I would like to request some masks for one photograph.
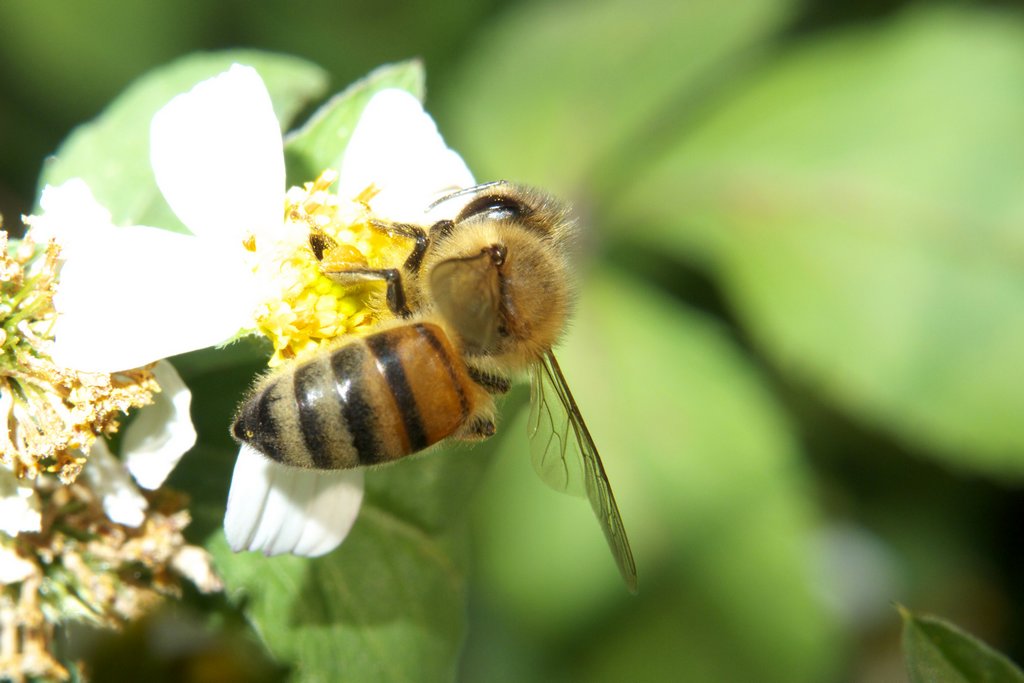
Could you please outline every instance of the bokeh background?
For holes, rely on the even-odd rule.
[[[421,473],[450,476],[457,519],[443,528],[459,582],[440,656],[459,649],[450,674],[460,681],[904,681],[896,603],[945,616],[1021,662],[1024,658],[1024,558],[1020,541],[1024,439],[1024,16],[1017,4],[753,0],[749,2],[628,0],[412,3],[382,2],[6,2],[0,3],[0,208],[8,226],[34,206],[42,164],[76,125],[93,118],[139,75],[193,51],[248,47],[302,56],[326,69],[333,93],[381,64],[420,56],[427,71],[427,106],[479,179],[505,178],[541,186],[573,202],[586,228],[580,311],[559,357],[602,452],[633,544],[642,583],[636,598],[623,589],[587,504],[546,490],[529,469],[524,423],[527,392],[518,390],[506,401],[501,435],[475,450],[455,449],[441,471],[415,460],[369,484],[374,510],[417,509]],[[286,641],[295,615],[281,617],[274,631],[236,590],[228,599],[191,596],[119,636],[72,630],[64,640],[70,656],[86,658],[96,679],[182,680],[316,678],[305,666],[274,650],[275,664],[257,634]],[[179,363],[194,387],[203,442],[174,482],[196,500],[194,540],[214,546],[231,464],[224,385],[242,387],[258,366],[256,349],[227,372],[195,355]],[[341,678],[368,680],[375,661],[401,655],[401,640],[375,640],[375,629],[405,617],[396,607],[336,637],[356,638],[355,649],[394,648],[352,668],[337,661]],[[342,572],[309,575],[301,591],[320,594],[317,581],[339,581],[372,597],[397,586]],[[338,551],[355,558],[374,536],[366,531]],[[408,669],[382,670],[380,680],[410,680]],[[230,574],[251,592],[259,576]],[[406,593],[400,603],[416,614],[418,595]]]

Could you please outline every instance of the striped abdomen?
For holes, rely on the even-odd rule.
[[[320,354],[286,372],[273,374],[259,384],[241,407],[232,427],[233,436],[276,461],[295,466],[320,469],[342,469],[390,461],[420,451],[460,430],[487,394],[470,379],[465,366],[440,327],[425,322],[388,329]]]

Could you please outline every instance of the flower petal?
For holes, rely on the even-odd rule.
[[[87,183],[80,178],[71,178],[59,186],[46,186],[41,194],[40,203],[44,213],[27,217],[26,221],[32,228],[32,233],[37,242],[56,238],[62,245],[74,240],[89,241],[97,232],[108,229],[112,224],[110,211],[97,202]]]
[[[243,445],[240,449],[230,488],[224,525],[228,543],[234,551],[249,550],[263,551],[268,555],[287,553],[311,557],[322,555],[336,548],[346,537],[358,514],[363,495],[363,474],[362,470],[316,471],[289,467],[273,462],[251,447]]]
[[[282,136],[269,94],[262,80],[253,68],[235,64],[228,71],[198,84],[189,92],[175,97],[154,116],[151,126],[150,157],[157,183],[167,202],[186,226],[196,234],[211,238],[224,237],[239,240],[249,231],[261,231],[281,225],[283,219],[285,180]]]
[[[16,536],[21,532],[38,532],[41,528],[41,516],[39,499],[33,487],[22,485],[18,479],[8,470],[0,467],[0,530],[11,536]]]
[[[171,364],[162,360],[152,369],[162,391],[154,396],[154,403],[141,410],[136,418],[125,430],[121,450],[125,465],[140,486],[147,489],[156,489],[162,484],[181,458],[196,443],[196,434],[190,416],[191,393]]]
[[[177,572],[191,581],[201,593],[211,593],[223,590],[223,582],[216,572],[213,565],[213,559],[209,552],[202,548],[196,546],[186,545],[179,550],[171,559],[171,565]]]
[[[14,550],[0,544],[0,585],[8,585],[20,582],[30,577],[38,572],[37,566],[20,555]]]
[[[145,514],[148,504],[146,500],[138,490],[120,461],[112,455],[104,439],[97,439],[91,448],[88,461],[83,471],[93,489],[101,498],[104,511],[109,519],[116,523],[135,528],[140,526],[145,519]]]
[[[372,185],[380,191],[370,202],[374,212],[391,219],[422,223],[426,208],[436,198],[451,191],[474,185],[474,179],[460,156],[447,147],[434,122],[414,96],[401,89],[388,89],[376,93],[366,106],[353,133],[341,164],[338,193],[341,198],[353,198]]]
[[[109,213],[97,203],[82,180],[74,180],[56,188],[46,187],[41,198],[44,213],[31,219],[33,234],[57,239],[61,245],[62,266],[54,303],[58,312],[53,357],[58,364],[86,371],[113,372],[141,366],[165,357],[227,341],[243,329],[251,327],[256,294],[247,285],[252,276],[239,255],[242,249],[146,226],[116,227],[109,222]],[[117,298],[118,314],[110,315],[103,307]]]

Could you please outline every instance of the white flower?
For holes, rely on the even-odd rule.
[[[282,138],[267,89],[254,69],[238,65],[177,97],[155,115],[151,129],[151,162],[161,194],[193,235],[182,235],[143,226],[115,227],[81,182],[46,189],[42,205],[56,226],[77,215],[76,235],[61,234],[65,264],[56,301],[58,312],[54,357],[72,367],[109,371],[137,366],[179,353],[224,343],[258,328],[257,309],[271,297],[264,271],[243,245],[308,239],[308,229],[300,236],[285,222],[285,179]],[[366,202],[376,217],[424,223],[424,208],[441,194],[472,185],[474,180],[459,156],[446,147],[434,124],[414,96],[400,90],[384,90],[370,99],[353,134],[340,169],[339,198]],[[233,475],[224,528],[232,548],[316,556],[332,550],[345,538],[357,515],[363,495],[362,471],[314,472],[281,466],[243,446]],[[95,296],[117,290],[125,313],[99,330],[90,312]]]
[[[91,488],[100,496],[104,511],[108,518],[116,523],[131,527],[139,527],[144,520],[147,501],[134,485],[128,473],[117,458],[112,455],[103,439],[97,439],[90,450],[88,466],[82,471]]]
[[[93,490],[101,497],[104,510],[108,518],[119,524],[132,527],[139,527],[144,520],[148,503],[136,487],[136,483],[146,489],[156,489],[161,485],[183,455],[195,444],[196,435],[189,413],[191,394],[171,364],[162,360],[152,369],[162,391],[154,395],[154,403],[139,410],[137,418],[125,429],[121,446],[123,462],[112,455],[104,439],[97,439],[90,448],[88,465],[82,471]]]
[[[379,92],[370,100],[359,121],[346,150],[340,170],[338,193],[340,197],[355,197],[372,185],[378,192],[369,200],[375,215],[395,221],[423,224],[426,218],[424,210],[432,202],[448,192],[474,185],[474,178],[459,155],[446,146],[433,120],[425,113],[417,99],[404,90],[390,89]]]
[[[21,582],[36,573],[37,569],[36,565],[21,556],[13,550],[0,544],[0,586],[4,586]]]
[[[13,537],[22,532],[38,532],[41,527],[41,516],[39,500],[33,487],[19,480],[9,471],[5,468],[0,467],[0,530]]]
[[[121,444],[123,464],[141,487],[152,490],[161,486],[182,456],[195,444],[197,435],[190,418],[191,393],[169,361],[160,361],[153,367],[153,373],[162,391],[155,395],[153,404],[143,408],[125,430]]]
[[[171,565],[177,572],[188,579],[198,588],[201,593],[211,593],[223,590],[223,583],[214,570],[212,557],[207,551],[199,547],[187,545],[179,550],[172,558]]]

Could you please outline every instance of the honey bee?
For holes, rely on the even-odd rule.
[[[320,351],[257,382],[239,409],[230,431],[236,440],[285,465],[326,470],[378,465],[415,453],[446,439],[479,440],[495,434],[495,397],[508,392],[513,374],[531,373],[531,413],[529,421],[533,464],[543,480],[557,490],[588,497],[629,590],[636,591],[637,573],[626,533],[598,451],[552,351],[568,320],[574,297],[569,256],[576,228],[564,206],[546,194],[499,180],[454,192],[428,206],[428,211],[461,198],[465,202],[455,217],[424,226],[373,220],[375,229],[411,240],[414,246],[401,268],[359,268],[332,266],[325,255],[337,245],[329,236],[313,229],[309,244],[325,275],[344,284],[375,280],[386,282],[385,301],[395,318],[375,332]]]

